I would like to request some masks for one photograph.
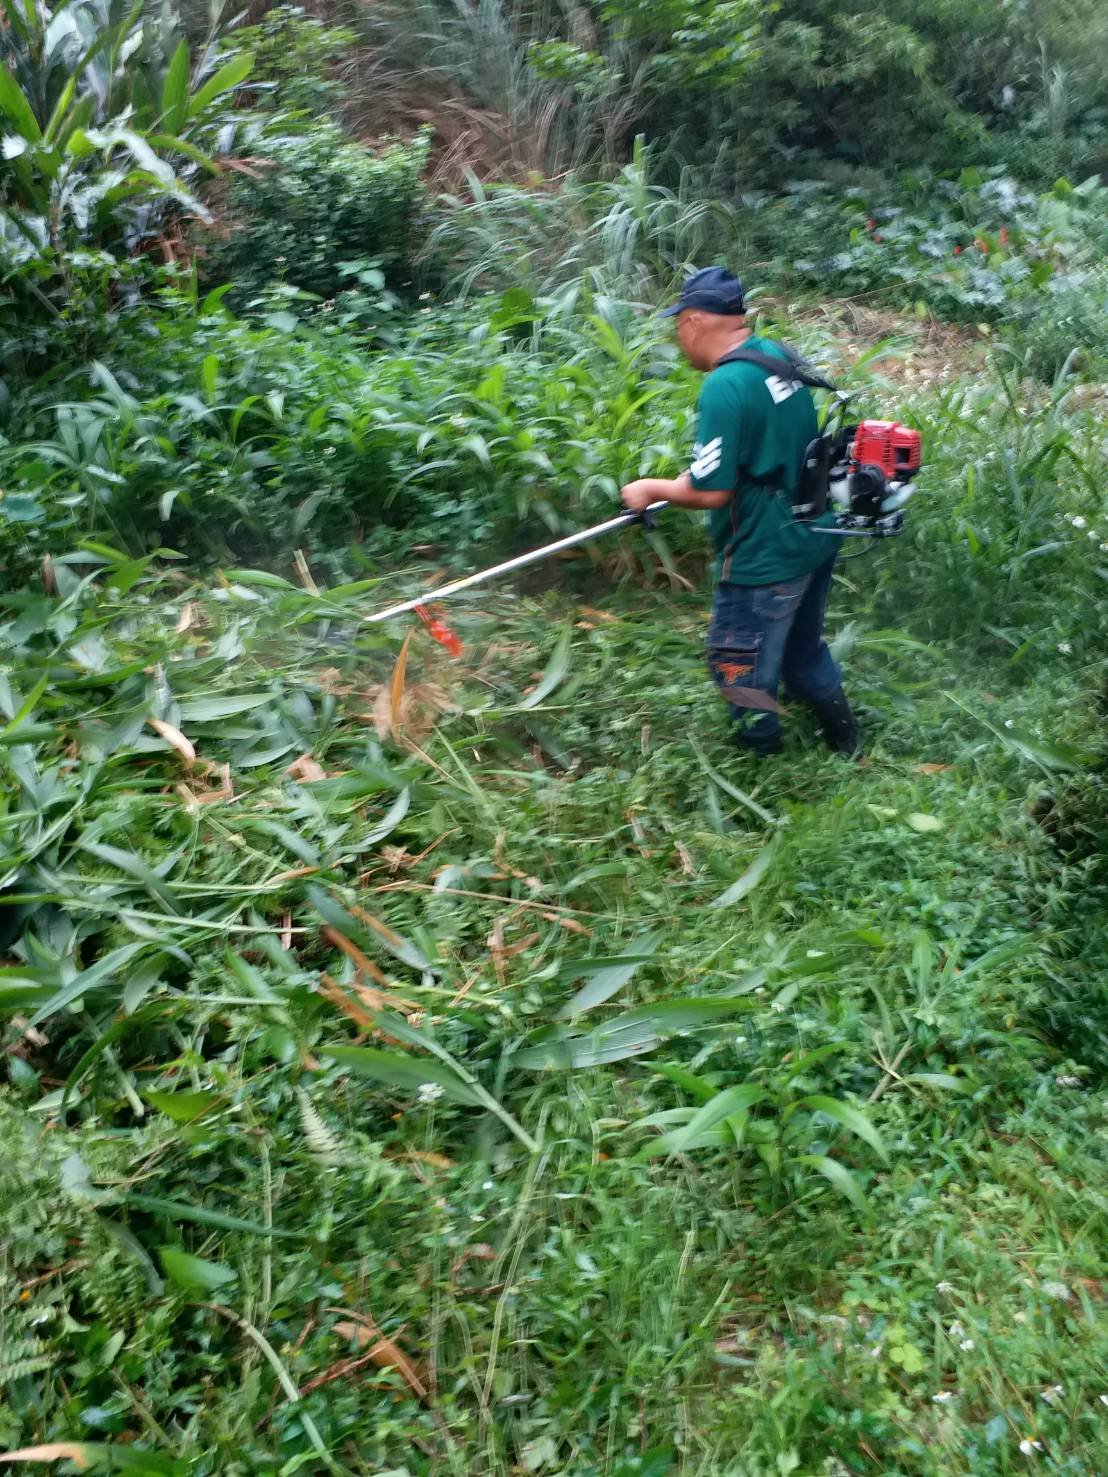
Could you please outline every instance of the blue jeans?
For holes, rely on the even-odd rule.
[[[841,687],[841,672],[823,638],[823,622],[835,556],[815,570],[778,584],[759,586],[719,585],[716,591],[707,645],[710,673],[730,706],[737,725],[736,742],[758,752],[774,752],[780,745],[780,727],[776,709],[776,695],[782,679],[788,695],[817,704],[832,696]]]

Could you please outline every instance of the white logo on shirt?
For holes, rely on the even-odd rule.
[[[766,378],[765,385],[775,404],[779,404],[786,400],[800,388],[799,380],[787,380],[775,375]]]
[[[720,468],[722,457],[722,437],[716,437],[705,445],[698,443],[694,446],[694,458],[689,471],[694,479],[700,480],[709,476]]]

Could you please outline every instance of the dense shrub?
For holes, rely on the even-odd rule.
[[[429,146],[426,134],[373,152],[351,141],[332,121],[320,120],[304,130],[271,137],[264,144],[264,157],[248,175],[238,173],[229,187],[220,213],[223,227],[206,242],[206,269],[212,280],[234,282],[238,301],[243,302],[276,279],[328,300],[349,283],[351,264],[377,263],[392,283],[408,282],[421,243],[420,216],[424,201],[421,177]]]
[[[1014,307],[1006,331],[1006,338],[1019,357],[1034,373],[1047,380],[1053,379],[1066,365],[1103,378],[1108,374],[1108,271],[1101,269],[1047,284],[1041,294],[1023,297]]]
[[[134,554],[167,542],[193,557],[284,557],[298,544],[338,556],[354,540],[397,552],[394,528],[408,529],[401,546],[428,540],[452,555],[496,540],[512,543],[611,508],[620,479],[637,474],[672,436],[671,457],[684,454],[691,389],[657,380],[673,356],[624,304],[566,321],[518,291],[465,310],[427,309],[410,316],[388,355],[365,353],[324,312],[307,324],[277,305],[249,324],[209,301],[194,309],[179,295],[167,294],[157,315],[147,305],[122,314],[104,328],[97,362],[23,390],[12,409],[0,463],[9,496],[0,509],[19,521],[18,539],[7,547],[10,579],[39,551],[97,531]],[[645,451],[621,429],[635,409],[653,401],[652,446]]]

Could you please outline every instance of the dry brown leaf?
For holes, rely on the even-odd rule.
[[[444,1155],[430,1151],[409,1151],[401,1157],[437,1168],[446,1169],[454,1167],[455,1161]]]
[[[395,1341],[387,1337],[371,1317],[355,1314],[352,1318],[341,1320],[333,1325],[334,1331],[342,1338],[353,1339],[379,1368],[396,1368],[419,1400],[428,1400],[427,1372],[412,1362]]]
[[[403,947],[404,941],[392,929],[356,904],[350,904],[350,912],[369,927],[385,942],[395,949]]]
[[[11,1025],[22,1034],[25,1040],[32,1045],[41,1048],[49,1045],[49,1039],[34,1027],[29,1024],[25,1017],[16,1014],[11,1020]]]
[[[71,1442],[57,1442],[0,1453],[0,1462],[24,1461],[45,1462],[67,1459],[72,1461],[79,1469],[84,1470],[90,1466],[90,1459],[84,1444]]]
[[[916,766],[914,772],[922,774],[933,774],[952,770],[956,768],[955,765],[942,763],[923,763]]]
[[[298,879],[307,876],[314,875],[321,870],[316,866],[304,866],[298,868],[290,869],[277,874],[268,881],[270,885],[276,884]]]
[[[414,631],[410,629],[405,637],[396,661],[390,683],[390,725],[393,735],[398,737],[402,726],[402,717],[401,706],[404,694],[406,671],[408,655]]]
[[[539,915],[546,921],[557,925],[568,931],[587,937],[593,936],[591,930],[577,920],[572,918],[545,912]]]
[[[188,631],[194,623],[196,612],[195,604],[189,600],[183,607],[175,629],[177,634],[182,634]]]
[[[372,1016],[355,1001],[345,994],[334,981],[324,974],[320,979],[319,991],[344,1014],[363,1030],[370,1031],[375,1030],[375,1022]]]
[[[328,925],[323,928],[324,936],[350,958],[360,972],[384,986],[389,985],[387,978],[377,965],[372,961],[350,940],[336,928]]]
[[[325,779],[326,775],[321,765],[310,754],[304,753],[287,766],[285,773],[294,779],[302,783],[307,783]]]
[[[159,735],[189,763],[195,762],[197,756],[194,746],[180,730],[161,719],[150,717],[146,721]]]
[[[504,943],[501,925],[498,923],[486,938],[486,944],[490,952],[501,960],[511,958],[521,954],[538,942],[540,935],[536,933],[529,934],[523,939],[510,945]]]
[[[310,572],[303,550],[297,549],[294,555],[294,562],[299,577],[305,589],[311,594],[318,597],[320,592]]]

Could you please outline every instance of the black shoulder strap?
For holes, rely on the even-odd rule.
[[[732,351],[719,360],[716,367],[733,362],[749,362],[764,370],[769,375],[777,375],[784,379],[794,380],[808,387],[834,390],[835,386],[819,374],[793,350],[783,343],[772,341],[784,356],[784,360],[776,355],[765,354],[755,349],[741,347]]]

